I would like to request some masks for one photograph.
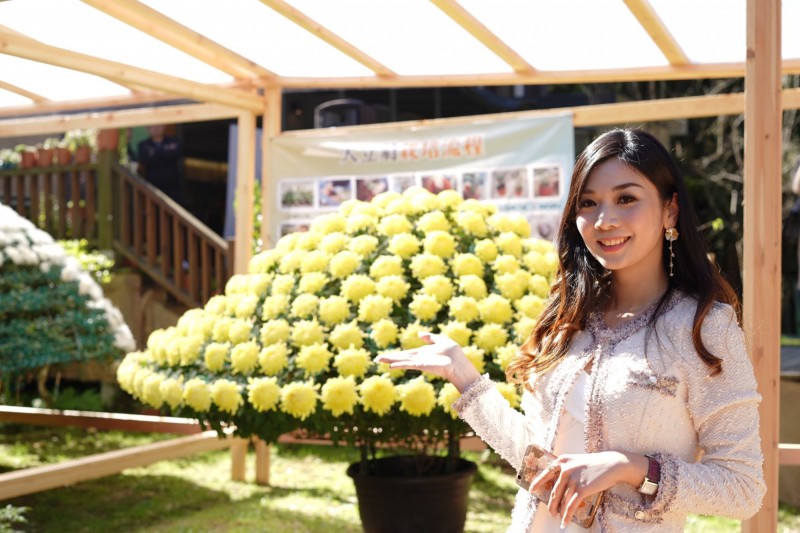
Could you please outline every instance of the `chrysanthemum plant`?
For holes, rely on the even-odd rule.
[[[468,430],[450,408],[459,395],[453,386],[431,375],[389,369],[372,361],[378,353],[421,346],[419,331],[443,333],[461,344],[477,369],[504,383],[503,371],[523,340],[529,335],[544,304],[558,261],[551,242],[530,238],[530,225],[522,215],[500,214],[492,203],[462,199],[456,191],[444,191],[436,195],[415,187],[403,193],[382,193],[369,202],[347,201],[336,212],[317,217],[308,232],[285,235],[273,248],[252,258],[247,275],[235,275],[226,285],[225,295],[212,296],[203,309],[189,310],[174,327],[152,333],[146,351],[130,353],[119,368],[118,378],[122,388],[154,407],[166,406],[173,414],[196,417],[219,430],[225,425],[234,425],[239,436],[255,435],[270,443],[288,431],[298,430],[361,446],[363,458],[379,444],[396,445],[426,453],[445,450],[457,457],[459,437]],[[514,386],[500,384],[501,391],[515,408],[520,401]]]

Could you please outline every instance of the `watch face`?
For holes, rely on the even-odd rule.
[[[647,495],[651,495],[655,494],[658,488],[658,483],[653,482],[646,478],[645,480],[639,489],[638,489],[640,493]]]

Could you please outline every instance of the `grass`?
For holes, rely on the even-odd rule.
[[[30,532],[95,532],[122,531],[152,533],[163,532],[243,532],[260,531],[302,533],[357,533],[361,531],[354,486],[344,472],[348,464],[357,460],[357,451],[347,448],[293,445],[273,447],[270,466],[271,486],[263,487],[250,482],[230,481],[230,456],[223,450],[128,470],[121,474],[18,498],[5,503],[32,508],[25,515],[28,521],[22,530]],[[56,428],[27,428],[4,426],[0,440],[0,472],[59,461],[149,442],[169,436]],[[466,454],[467,458],[479,462],[479,470],[472,487],[466,531],[477,533],[503,532],[509,524],[516,486],[512,475],[500,466],[493,455]],[[694,533],[739,531],[739,522],[722,518],[690,517],[686,530]],[[800,531],[800,510],[781,508],[781,532]],[[251,479],[254,471],[253,456],[249,453],[247,473]]]

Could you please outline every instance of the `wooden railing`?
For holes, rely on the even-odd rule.
[[[113,249],[133,263],[187,307],[201,307],[213,294],[222,293],[232,268],[228,243],[178,204],[159,190],[115,161],[111,152],[100,152],[96,164],[0,171],[0,201],[58,239],[86,238],[101,249]]]

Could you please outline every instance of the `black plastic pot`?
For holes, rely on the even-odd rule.
[[[350,464],[346,474],[353,479],[358,499],[360,516],[365,533],[463,533],[466,517],[470,484],[477,470],[475,463],[458,458],[455,471],[447,474],[429,475],[415,475],[415,462],[419,458],[406,456],[395,456],[369,461],[369,474],[359,474],[360,463]],[[427,458],[444,463],[446,458]]]

